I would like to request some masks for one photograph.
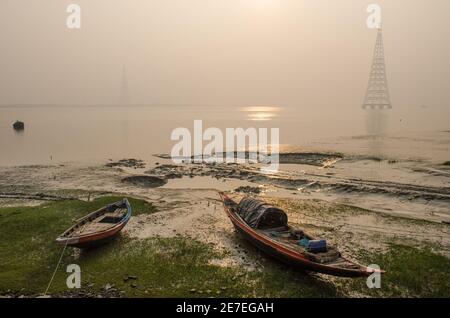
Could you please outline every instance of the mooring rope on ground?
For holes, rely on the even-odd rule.
[[[49,289],[52,283],[57,271],[62,260],[62,258],[63,256],[68,243],[68,240],[66,240],[66,242],[64,246],[58,262],[52,276],[50,281],[44,293],[44,296],[46,296]]]

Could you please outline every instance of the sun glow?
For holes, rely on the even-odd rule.
[[[268,121],[273,119],[279,115],[277,114],[281,111],[281,107],[267,106],[252,106],[250,107],[244,107],[240,108],[240,111],[246,113],[246,116],[248,120],[257,121]]]

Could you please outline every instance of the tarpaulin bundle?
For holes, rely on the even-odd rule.
[[[248,197],[242,199],[239,204],[239,208],[238,210],[239,214],[244,220],[247,224],[253,228],[265,229],[270,228],[275,228],[280,227],[287,226],[288,218],[284,211],[276,207],[270,205],[260,200]]]

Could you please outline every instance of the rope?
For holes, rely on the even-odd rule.
[[[59,260],[51,278],[51,279],[44,293],[44,295],[45,297],[52,283],[57,271],[62,260],[62,258],[63,256],[68,243],[68,239],[67,239],[62,252],[60,256]]]

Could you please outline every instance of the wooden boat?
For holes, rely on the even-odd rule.
[[[292,228],[287,222],[287,215],[281,210],[254,199],[244,198],[239,204],[223,193],[220,194],[225,211],[236,229],[239,232],[252,244],[267,254],[293,267],[322,273],[336,276],[353,277],[361,277],[368,276],[375,272],[384,273],[384,271],[360,265],[345,258],[333,247],[327,246],[326,251],[315,253],[308,251],[307,248],[299,244],[300,239],[314,240],[314,238],[300,230]],[[255,208],[255,211],[249,211],[248,207]]]
[[[77,220],[75,225],[67,230],[56,239],[58,243],[69,246],[81,248],[93,247],[107,242],[113,238],[122,230],[129,220],[131,216],[132,210],[131,206],[127,199],[123,199],[123,200],[116,202],[91,213]]]

